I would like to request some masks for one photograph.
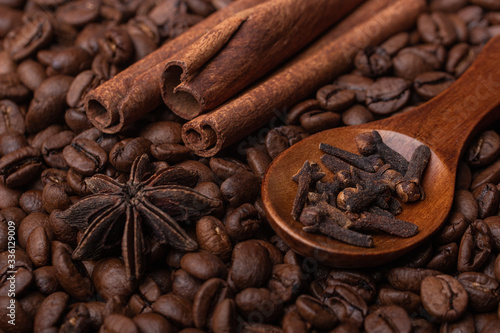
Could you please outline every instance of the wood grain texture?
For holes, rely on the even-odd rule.
[[[337,128],[319,133],[305,139],[279,155],[268,168],[262,183],[262,198],[270,223],[277,233],[296,251],[305,256],[313,258],[322,264],[338,267],[366,267],[380,265],[396,259],[425,241],[441,227],[451,208],[453,199],[457,164],[464,148],[476,132],[500,117],[500,56],[500,35],[488,43],[472,65],[449,89],[425,104],[406,113],[379,121],[358,126]],[[414,149],[422,143],[428,145],[433,152],[422,182],[426,195],[426,200],[404,205],[403,213],[397,218],[417,224],[420,232],[412,238],[401,238],[385,235],[374,235],[374,248],[367,249],[351,246],[320,235],[309,234],[302,231],[302,225],[292,219],[290,214],[297,187],[291,178],[307,159],[319,163],[322,153],[318,148],[322,142],[357,153],[354,141],[355,135],[374,129],[379,131],[385,143],[409,159]]]

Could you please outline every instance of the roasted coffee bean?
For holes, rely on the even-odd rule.
[[[401,291],[393,289],[387,288],[380,289],[378,297],[381,304],[386,306],[391,305],[395,305],[404,309],[409,313],[417,312],[421,305],[420,297],[418,294],[408,291]]]
[[[423,279],[429,276],[435,276],[440,274],[440,272],[435,270],[418,268],[401,267],[397,267],[390,270],[387,275],[387,278],[392,287],[399,290],[406,291],[411,291],[417,293],[420,291],[420,285]]]
[[[500,135],[494,131],[490,130],[481,133],[473,142],[469,147],[467,151],[467,160],[470,165],[475,166],[486,166],[494,162],[500,155]]]
[[[121,69],[117,66],[113,64],[108,62],[108,61],[103,55],[99,54],[97,54],[94,58],[91,66],[91,70],[96,73],[98,77],[102,78],[105,81],[111,78],[117,74],[120,70]]]
[[[451,48],[448,54],[448,58],[446,64],[446,70],[457,77],[464,73],[467,68],[468,68],[475,58],[476,54],[472,48],[468,44],[464,43],[460,43]]]
[[[22,148],[28,145],[24,134],[16,131],[17,132],[6,132],[0,135],[0,155],[5,155],[14,151]]]
[[[460,212],[465,216],[468,221],[473,221],[477,218],[479,213],[479,209],[478,204],[474,196],[471,192],[464,190],[456,190],[455,193],[454,200],[452,208],[452,211]]]
[[[367,303],[371,303],[375,300],[376,294],[376,285],[374,280],[369,276],[365,274],[358,272],[354,271],[338,270],[333,270],[328,273],[327,284],[330,285],[344,285],[348,286],[356,291]]]
[[[10,31],[3,41],[3,46],[10,54],[15,61],[20,61],[34,54],[39,49],[49,44],[53,34],[53,27],[47,16],[39,12],[33,15],[25,16],[23,18],[23,24]]]
[[[77,172],[77,171],[73,169],[69,169],[67,175],[67,181],[69,186],[71,187],[75,194],[82,196],[84,196],[93,193],[87,187],[86,183],[85,182],[85,177]]]
[[[467,0],[434,0],[430,2],[430,10],[433,11],[438,11],[455,12],[459,10],[467,4]]]
[[[404,48],[393,58],[394,75],[405,79],[412,80],[418,75],[425,72],[437,70],[441,67],[445,60],[446,52],[442,46],[437,44],[423,44],[423,45]]]
[[[277,264],[273,266],[271,278],[268,282],[268,288],[271,292],[279,297],[283,303],[291,302],[296,299],[305,288],[306,284],[305,276],[302,272],[300,267],[292,264]]]
[[[24,133],[25,131],[24,116],[20,109],[14,102],[7,100],[0,100],[0,110],[1,114],[0,121],[0,132],[1,134],[9,132],[13,132]]]
[[[137,327],[140,332],[158,332],[173,333],[174,329],[170,323],[162,316],[158,314],[154,313],[141,313],[133,318],[133,321]]]
[[[203,282],[188,273],[183,269],[179,269],[172,274],[172,290],[174,294],[181,296],[189,300],[189,301],[193,301],[198,290],[201,286]]]
[[[63,155],[64,159],[70,168],[72,168],[84,176],[90,176],[96,173],[100,173],[106,166],[108,159],[108,155],[104,150],[97,142],[82,138],[73,140],[71,144],[64,146]]]
[[[93,128],[92,124],[86,114],[83,106],[76,108],[71,108],[67,109],[64,115],[64,120],[66,124],[72,131],[76,133],[80,133],[86,130]]]
[[[101,329],[103,332],[116,333],[139,333],[139,331],[133,320],[126,316],[122,314],[112,313],[104,319],[103,325],[102,325]]]
[[[52,253],[52,264],[56,271],[56,276],[59,283],[64,290],[73,297],[79,300],[85,301],[90,300],[93,296],[94,289],[90,278],[85,268],[81,262],[73,261],[71,255],[73,251],[69,245],[54,240],[51,245]]]
[[[201,329],[208,325],[212,316],[216,306],[228,297],[232,296],[232,292],[225,281],[218,278],[212,278],[214,279],[207,280],[198,290],[193,301],[193,320],[196,327]]]
[[[470,225],[465,232],[460,243],[458,258],[457,268],[460,272],[473,271],[478,269],[485,264],[492,251],[492,235],[487,224],[481,220],[476,220],[470,224]]]
[[[364,103],[365,99],[365,93],[368,88],[373,84],[373,80],[369,78],[359,75],[347,74],[339,77],[335,82],[335,84],[347,90],[351,90],[356,92],[356,101],[359,103]]]
[[[91,70],[85,70],[80,73],[76,76],[74,80],[71,84],[67,93],[66,99],[67,105],[73,108],[79,107],[84,105],[84,100],[87,93],[91,90],[95,88],[101,83],[101,79]]]
[[[261,239],[255,239],[257,240],[253,240],[268,250],[269,256],[273,265],[283,264],[283,254],[274,246],[270,243]]]
[[[48,215],[44,213],[35,212],[28,215],[23,219],[18,229],[18,237],[17,241],[18,241],[21,247],[25,249],[30,235],[32,231],[36,228],[40,226],[44,227],[47,233],[49,233],[50,229]],[[51,234],[48,236],[52,236]]]
[[[407,313],[404,309],[398,306],[392,305],[384,306],[379,308],[375,311],[367,316],[364,322],[364,328],[367,333],[372,332],[378,332],[382,331],[391,332],[412,332],[412,328],[410,318]]]
[[[308,332],[308,326],[306,322],[300,315],[297,310],[292,310],[288,312],[285,311],[285,315],[284,315],[282,323],[283,331],[285,333],[304,333]]]
[[[120,171],[126,172],[130,171],[132,164],[136,157],[140,156],[145,153],[150,154],[151,141],[145,138],[139,137],[132,139],[126,139],[119,142],[112,149],[109,154],[109,160],[116,169]]]
[[[39,132],[32,138],[31,142],[29,142],[32,147],[40,149],[45,141],[46,140],[53,135],[63,131],[64,130],[61,125],[57,124],[54,124]]]
[[[38,290],[44,294],[49,295],[55,292],[60,290],[61,288],[57,280],[55,268],[52,266],[43,266],[33,271],[35,281],[35,285]]]
[[[25,86],[24,86],[16,72],[11,72],[13,73],[0,74],[0,99],[7,99],[11,100],[15,102],[22,102],[28,98],[30,94],[29,89]]]
[[[473,332],[475,331],[474,320],[473,316],[469,313],[465,313],[467,314],[460,319],[460,320],[453,322],[446,322],[441,324],[439,332],[441,333],[464,332]]]
[[[232,255],[232,263],[229,274],[229,279],[236,288],[240,290],[252,287],[260,287],[268,280],[272,273],[272,263],[267,249],[258,243],[252,240],[241,242],[234,247]]]
[[[216,305],[212,317],[212,328],[213,332],[231,332],[236,330],[237,324],[236,317],[237,319],[237,312],[235,302],[231,299],[225,299]]]
[[[209,165],[212,170],[220,179],[225,180],[230,177],[238,173],[250,171],[249,167],[243,163],[236,159],[230,158],[223,158],[211,157],[209,163]]]
[[[321,88],[317,91],[316,98],[323,109],[326,110],[335,112],[336,111],[341,111],[345,109],[354,103],[356,96],[356,92],[348,89],[344,89],[337,85],[331,84],[332,85],[327,85]]]
[[[438,247],[435,251],[434,257],[427,264],[426,268],[435,270],[439,270],[443,272],[448,272],[453,271],[456,266],[458,257],[458,247],[457,243],[452,243]]]
[[[402,257],[399,261],[403,266],[407,267],[418,268],[422,268],[426,266],[431,259],[433,254],[433,248],[431,242],[425,242],[419,246],[413,251]]]
[[[385,75],[389,71],[392,66],[392,62],[389,54],[384,47],[368,47],[358,53],[354,59],[354,63],[357,69],[364,75],[371,77],[379,77]]]
[[[463,285],[468,294],[469,302],[469,308],[478,312],[486,312],[496,310],[500,301],[500,285],[495,279],[481,273],[473,272],[464,272],[457,277],[458,281]]]
[[[292,107],[292,109],[287,113],[285,123],[288,125],[299,125],[299,120],[302,115],[310,111],[320,110],[322,109],[318,100],[316,99],[309,99],[301,102]]]
[[[34,326],[39,333],[45,330],[55,330],[58,323],[63,317],[70,299],[69,295],[63,292],[55,292],[47,297],[40,306],[38,310],[34,319]]]
[[[61,210],[65,210],[71,206],[72,202],[68,194],[65,190],[65,187],[59,184],[48,184],[44,186],[42,194],[42,202],[44,210],[49,214],[56,209]]]
[[[49,50],[42,50],[37,53],[37,58],[43,66],[47,66],[47,72],[50,75],[69,75],[74,76],[85,70],[89,69],[92,61],[91,55],[85,50],[79,47],[71,47],[55,51]]]
[[[71,192],[71,188],[67,182],[66,180],[67,176],[67,171],[58,169],[50,168],[49,168],[42,171],[41,176],[41,181],[44,186],[48,184],[59,184],[63,186],[66,192]]]
[[[184,255],[181,261],[181,266],[185,271],[193,276],[202,280],[206,280],[218,277],[225,278],[226,273],[226,269],[224,263],[215,255],[208,252],[195,252],[191,253],[188,253]]]
[[[429,276],[422,280],[421,289],[421,296],[422,304],[429,314],[433,316],[438,322],[454,321],[460,318],[465,312],[467,308],[468,300],[467,292],[460,282],[448,275],[438,275],[436,276]]]
[[[63,4],[57,8],[56,14],[56,18],[62,23],[77,27],[85,26],[88,23],[93,21],[99,17],[99,13],[100,1],[96,0],[81,0]]]
[[[500,192],[495,185],[490,183],[486,183],[481,186],[477,187],[473,192],[473,194],[476,199],[478,203],[478,208],[479,212],[478,217],[482,219],[491,216],[496,215],[499,209],[500,199]]]
[[[24,310],[29,317],[30,319],[34,318],[38,309],[46,297],[41,293],[37,291],[31,291],[29,294],[19,299],[19,302],[21,306],[22,310]]]
[[[270,323],[277,320],[281,316],[283,309],[281,301],[277,296],[271,293],[268,289],[262,288],[247,288],[236,295],[234,299],[237,307],[239,311],[245,319],[251,322]]]
[[[351,107],[342,113],[341,119],[344,124],[348,126],[353,126],[363,124],[375,120],[374,115],[365,107],[357,104]]]
[[[473,178],[470,188],[473,190],[482,185],[486,183],[491,183],[496,184],[500,182],[500,159],[487,167]]]
[[[368,314],[368,306],[361,296],[356,293],[352,288],[340,285],[333,285],[326,288],[324,292],[324,304],[330,308],[337,316],[340,322],[348,322],[358,327],[362,326],[364,317]]]
[[[283,151],[304,138],[307,137],[307,133],[300,127],[296,126],[284,126],[272,129],[265,137],[265,144],[268,155],[273,159]]]
[[[496,251],[500,251],[500,217],[498,216],[490,216],[492,217],[485,218],[484,221],[490,229],[492,237],[492,243],[493,247]]]
[[[0,38],[4,38],[8,33],[16,27],[22,24],[22,18],[23,14],[22,11],[12,8],[3,2],[0,6]]]
[[[17,73],[22,83],[32,91],[35,91],[47,77],[44,67],[39,63],[31,59],[28,59],[19,64],[17,69]]]
[[[45,230],[43,226],[39,226],[32,231],[29,236],[26,247],[26,251],[32,262],[34,266],[40,267],[48,264],[50,259],[50,241]]]
[[[447,73],[443,72],[426,72],[419,75],[414,79],[413,84],[415,90],[420,97],[425,100],[428,100],[436,96],[445,90],[453,84],[455,80],[454,77]]]
[[[24,147],[1,157],[0,160],[0,181],[8,187],[16,187],[24,185],[30,182],[34,177],[38,176],[42,164],[40,151],[38,149],[30,147]]]
[[[164,143],[182,143],[181,134],[181,130],[182,126],[180,123],[169,121],[161,121],[159,122],[153,123],[146,126],[144,128],[139,135],[149,140],[154,144],[158,145]]]
[[[232,249],[231,241],[223,224],[217,218],[210,216],[204,216],[196,223],[196,238],[200,248],[212,253],[225,261],[230,258],[230,256]]]
[[[430,14],[425,13],[421,14],[418,18],[417,23],[418,30],[422,38],[425,42],[430,43],[440,44],[445,46],[449,46],[455,42],[457,38],[455,29],[453,23],[445,13],[438,12],[434,12]]]
[[[317,110],[313,111],[310,111],[300,116],[300,123],[303,128],[311,134],[315,133],[338,126],[340,122],[341,116],[337,113],[329,111]]]
[[[64,157],[63,152],[64,148],[70,144],[76,135],[71,131],[63,131],[55,134],[47,138],[43,143],[41,147],[41,151],[45,162],[50,166],[54,168],[61,169],[67,169],[68,165]]]
[[[491,0],[471,0],[470,2],[474,4],[478,5],[486,9],[491,10],[497,11],[500,10],[500,5],[497,1]]]
[[[56,75],[45,79],[34,92],[34,96],[30,104],[25,120],[27,130],[31,132],[36,132],[44,129],[51,125],[62,121],[65,110],[66,102],[66,95],[73,80],[73,77],[62,75]]]
[[[401,32],[391,37],[381,44],[381,48],[389,55],[391,56],[395,55],[398,51],[402,49],[408,45],[410,37],[410,34],[407,32]]]
[[[131,38],[126,29],[119,27],[113,27],[108,29],[105,33],[104,38],[98,40],[99,48],[100,51],[108,61],[116,65],[124,65],[128,63],[132,58],[134,54],[134,47]]]
[[[257,197],[260,192],[260,188],[259,181],[253,173],[249,172],[240,172],[230,177],[223,182],[220,187],[221,192],[224,199],[232,207],[238,207],[245,203],[253,203]]]
[[[106,258],[97,262],[92,273],[92,282],[96,290],[105,301],[109,300],[113,296],[117,295],[123,299],[127,299],[133,291],[133,283],[130,283],[127,278],[125,272],[125,266],[122,260],[115,258]]]
[[[77,135],[74,139],[86,139],[97,142],[106,153],[109,153],[115,144],[119,143],[119,138],[117,135],[101,133],[97,128],[93,127]]]
[[[243,240],[251,238],[259,229],[261,224],[261,221],[256,209],[253,205],[249,203],[245,203],[232,211],[226,218],[225,221],[226,230],[228,234],[232,239],[237,240]]]
[[[6,295],[14,293],[20,296],[27,293],[34,282],[34,278],[33,274],[31,270],[23,267],[17,267],[13,274],[10,271],[10,267],[7,271],[7,268],[1,271],[0,280],[0,295]]]
[[[210,182],[219,183],[217,177],[209,167],[202,163],[198,161],[191,160],[187,160],[180,163],[176,164],[176,166],[181,167],[189,171],[197,172],[199,178],[198,179],[198,183],[205,182]]]
[[[191,155],[191,150],[187,147],[180,144],[172,143],[164,143],[160,144],[153,144],[151,147],[151,155],[157,159],[162,161],[166,161],[168,163],[178,163],[182,161],[187,160]]]
[[[183,327],[188,327],[193,326],[193,319],[190,301],[183,297],[173,294],[168,294],[162,296],[152,305],[153,311],[162,315],[170,321],[176,325]]]
[[[389,114],[396,111],[406,104],[409,98],[410,94],[409,88],[410,86],[409,82],[400,78],[393,78],[385,77],[377,80],[366,92],[366,105],[371,111],[377,114]]]
[[[85,305],[80,303],[72,306],[70,311],[66,315],[63,320],[63,322],[60,327],[60,331],[63,332],[88,331],[90,327],[89,319],[90,317],[89,311]]]
[[[6,332],[33,332],[33,321],[26,311],[22,308],[21,303],[15,300],[17,302],[12,302],[13,298],[3,295],[7,295],[3,293],[0,297],[0,328]],[[13,325],[8,321],[14,320],[15,325],[15,329],[12,329]]]
[[[16,206],[18,205],[18,201],[22,193],[18,190],[12,189],[0,183],[0,209]]]
[[[271,161],[267,153],[262,150],[255,148],[249,148],[246,152],[247,162],[249,166],[254,173],[259,179],[263,178],[265,172]]]
[[[439,233],[436,238],[437,241],[442,244],[446,244],[452,242],[458,242],[462,237],[465,231],[470,223],[461,212],[452,212]]]

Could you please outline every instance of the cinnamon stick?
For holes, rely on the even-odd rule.
[[[123,127],[132,123],[162,103],[160,87],[158,83],[165,65],[164,61],[183,48],[191,44],[216,25],[240,11],[245,10],[269,0],[239,0],[216,12],[191,28],[181,35],[165,44],[160,48],[132,65],[89,93],[86,99],[86,108],[87,116],[94,126],[103,132],[112,134],[121,131]]]
[[[267,123],[284,109],[305,98],[322,86],[332,81],[333,78],[345,72],[351,67],[355,54],[369,45],[377,45],[396,33],[409,29],[414,23],[417,17],[425,8],[425,0],[371,0],[362,6],[336,28],[333,29],[305,51],[284,66],[237,97],[209,113],[200,116],[184,125],[182,134],[184,143],[198,155],[206,157],[213,156],[222,149],[246,136]],[[347,28],[356,26],[346,33]]]
[[[165,103],[174,113],[185,119],[192,119],[199,115],[220,105],[270,71],[301,49],[359,5],[364,0],[309,0],[305,1],[289,0],[272,0],[238,13],[221,23],[195,42],[182,50],[167,62],[162,78],[162,95]]]

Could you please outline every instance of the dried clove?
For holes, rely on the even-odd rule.
[[[358,134],[355,138],[355,142],[357,146],[358,150],[361,154],[366,156],[376,154],[378,154],[385,163],[390,164],[392,168],[396,170],[402,174],[405,174],[408,168],[409,162],[400,154],[391,148],[386,145],[382,140],[380,134],[376,131],[375,131]]]
[[[336,157],[350,164],[355,167],[368,172],[374,172],[383,165],[382,161],[379,156],[375,154],[368,156],[358,155],[336,147],[324,143],[320,143],[319,149],[325,153]]]
[[[386,202],[389,200],[390,192],[388,185],[380,182],[373,182],[369,183],[365,183],[363,188],[359,183],[356,188],[347,188],[340,192],[337,198],[337,206],[342,209],[352,212],[359,212],[365,210],[375,201],[380,198]]]
[[[430,148],[424,145],[420,145],[415,150],[412,155],[407,171],[401,181],[396,186],[396,192],[403,202],[408,202],[422,200],[426,197],[424,191],[420,184],[423,173],[429,161],[431,154]]]
[[[297,174],[293,176],[293,180],[298,183],[298,188],[297,193],[295,197],[292,209],[292,216],[294,220],[299,220],[302,210],[306,202],[308,192],[310,191],[312,185],[325,176],[325,174],[321,172],[320,165],[306,161],[300,170]]]
[[[380,215],[369,212],[364,212],[358,220],[352,222],[350,228],[357,231],[366,231],[370,232],[375,231],[380,231],[392,235],[406,238],[414,236],[418,233],[418,226],[412,223],[394,218],[393,216],[384,215]]]

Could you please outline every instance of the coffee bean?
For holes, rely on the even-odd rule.
[[[158,145],[154,144],[151,147],[151,155],[157,159],[162,161],[166,161],[168,163],[178,163],[182,161],[187,160],[191,155],[191,150],[187,147],[179,144],[173,143],[163,143]]]
[[[456,266],[458,257],[458,247],[457,243],[452,243],[438,247],[435,251],[434,257],[430,260],[426,267],[426,268],[435,270],[439,270],[443,272],[448,272],[453,271]]]
[[[463,285],[468,294],[469,300],[469,308],[478,312],[485,312],[497,310],[500,299],[500,284],[492,278],[484,274],[475,272],[464,272],[457,277],[458,281]]]
[[[245,319],[251,322],[270,323],[278,319],[281,315],[283,310],[281,300],[267,289],[263,288],[247,288],[236,295],[234,300],[239,311]]]
[[[22,24],[22,18],[23,14],[22,11],[12,8],[2,3],[0,6],[0,38],[4,38],[8,33],[16,27]],[[6,52],[5,52],[9,57],[11,56]]]
[[[495,185],[490,183],[486,183],[481,186],[477,187],[473,192],[473,194],[476,199],[478,204],[479,215],[478,217],[482,219],[497,214],[499,209],[500,199],[500,192]]]
[[[161,121],[146,125],[139,135],[149,140],[154,144],[173,143],[177,144],[182,143],[181,134],[181,130],[182,126],[180,123],[168,121]]]
[[[54,329],[59,321],[64,316],[64,312],[66,309],[70,299],[69,295],[63,292],[55,292],[47,297],[40,306],[38,310],[34,319],[34,326],[36,332],[42,332],[45,330]]]
[[[401,291],[393,289],[387,288],[380,289],[378,297],[381,304],[387,306],[391,305],[395,305],[404,309],[409,313],[417,312],[421,305],[420,297],[419,295],[409,291]]]
[[[225,261],[230,258],[230,256],[232,249],[231,241],[223,224],[217,218],[210,216],[204,216],[196,223],[196,238],[200,248],[212,253]]]
[[[268,283],[268,289],[280,298],[281,302],[286,303],[295,300],[305,288],[306,284],[305,277],[300,268],[301,267],[291,264],[278,264],[273,266],[272,275]]]
[[[206,280],[218,277],[225,278],[226,273],[226,269],[224,263],[215,255],[208,252],[196,252],[192,253],[188,253],[184,255],[181,261],[181,266],[185,271],[193,276],[202,280]]]
[[[183,269],[179,269],[172,274],[172,290],[174,294],[181,296],[185,298],[190,301],[193,301],[197,292],[203,283],[204,282],[200,280],[191,275],[184,270]]]
[[[36,288],[41,292],[47,295],[49,295],[55,292],[60,290],[61,288],[57,280],[55,268],[52,266],[43,266],[33,271],[35,282]]]
[[[14,102],[7,100],[0,100],[0,110],[1,114],[0,121],[0,132],[1,134],[9,132],[13,132],[24,133],[25,131],[24,118],[22,113],[20,109]]]
[[[476,167],[479,166],[485,166],[489,165],[495,161],[500,155],[500,136],[495,131],[489,130],[481,133],[472,143],[467,151],[467,160],[469,164]]]
[[[75,134],[71,131],[63,131],[55,134],[47,138],[43,143],[41,147],[41,151],[44,159],[46,163],[50,166],[54,168],[63,169],[67,169],[68,165],[65,159],[64,160],[63,149],[71,143],[75,136]]]
[[[487,225],[491,231],[493,248],[497,251],[499,251],[500,249],[500,217],[498,216],[491,216],[486,218],[485,217],[484,221]]]
[[[216,175],[215,175],[211,169],[204,164],[198,161],[191,160],[187,160],[180,163],[176,164],[176,166],[181,167],[189,171],[192,171],[197,173],[199,178],[198,179],[198,183],[205,182],[212,182],[217,183],[219,182]]]
[[[344,89],[337,85],[331,84],[332,85],[327,85],[321,88],[317,91],[316,98],[323,109],[330,111],[341,111],[345,109],[354,103],[356,97],[356,93],[352,90]]]
[[[470,188],[473,190],[486,183],[491,183],[496,184],[500,182],[500,160],[498,160],[493,163],[487,167],[473,178]]]
[[[459,241],[470,223],[461,212],[452,212],[446,221],[443,227],[439,233],[436,238],[437,241],[442,244],[446,244],[451,242],[455,242]]]
[[[359,75],[347,74],[339,77],[335,82],[335,84],[344,89],[354,91],[356,92],[356,101],[359,103],[364,103],[365,99],[365,93],[368,88],[373,84],[373,80],[369,78]]]
[[[409,98],[410,94],[409,88],[410,86],[409,82],[400,78],[391,78],[387,77],[378,79],[366,92],[366,104],[369,109],[376,114],[388,114],[396,111],[406,104]]]
[[[328,111],[318,110],[310,111],[301,115],[300,119],[300,123],[303,128],[311,134],[319,132],[328,129],[336,127],[339,125],[341,117],[338,113]]]
[[[70,168],[72,168],[84,176],[90,176],[103,170],[106,166],[108,159],[108,155],[97,142],[82,138],[73,140],[70,144],[65,146],[63,150],[63,155],[64,159]]]
[[[133,320],[124,315],[120,314],[113,313],[108,316],[104,319],[103,325],[101,329],[105,332],[114,333],[139,333],[139,331]]]
[[[404,309],[398,306],[392,305],[381,307],[372,313],[367,316],[364,322],[364,328],[367,333],[372,332],[378,332],[382,331],[389,332],[412,332],[412,330],[410,318]]]
[[[370,122],[376,119],[374,116],[366,107],[357,104],[351,107],[342,113],[341,119],[344,124],[348,126],[353,126],[362,124]]]
[[[391,56],[395,55],[398,51],[402,49],[408,45],[410,37],[410,34],[407,32],[401,32],[391,37],[381,44],[381,48],[389,55]]]
[[[268,280],[272,272],[272,263],[270,259],[268,250],[261,245],[254,241],[250,240],[249,241],[239,242],[234,248],[232,255],[232,263],[229,274],[229,278],[236,288],[240,290],[252,287],[260,287]]]
[[[7,272],[7,269],[2,271],[0,277],[0,295],[5,295],[12,294],[14,289],[16,295],[22,296],[28,292],[34,281],[34,277],[31,269],[20,267],[15,270],[15,273]],[[15,280],[7,280],[7,278],[11,278],[13,276]],[[14,282],[14,286],[12,286],[12,282]]]
[[[448,322],[442,323],[439,332],[445,333],[460,332],[471,332],[475,331],[474,320],[473,316],[469,313],[465,313],[467,314],[460,319],[460,320],[453,322]]]
[[[269,131],[265,138],[265,144],[268,155],[273,159],[283,151],[304,138],[307,137],[307,134],[301,127],[288,125],[290,126],[277,127]]]
[[[158,332],[173,333],[174,329],[170,323],[162,316],[158,314],[154,313],[141,313],[133,318],[133,321],[137,327],[140,332]]]
[[[475,220],[470,225],[465,232],[460,243],[458,258],[457,269],[461,272],[478,270],[483,264],[485,264],[492,251],[492,235],[487,224],[481,220]]]
[[[288,125],[299,125],[299,120],[302,115],[310,111],[321,110],[320,102],[316,99],[309,99],[301,102],[292,107],[290,111],[286,114],[286,118],[285,123]]]
[[[212,170],[220,179],[225,180],[232,176],[236,175],[237,173],[246,172],[250,171],[249,167],[243,163],[236,159],[230,158],[223,158],[211,157],[209,163],[209,165]]]
[[[257,212],[257,211],[253,205],[248,203],[245,203],[237,208],[229,214],[226,218],[225,222],[226,230],[228,234],[232,239],[239,240],[243,240],[251,238],[259,229],[261,224],[261,221]]]
[[[214,279],[207,280],[198,290],[193,301],[193,320],[196,327],[201,329],[208,325],[217,305],[223,301],[232,294],[230,289],[225,281],[218,278],[212,278]]]
[[[5,155],[22,148],[28,145],[26,140],[24,134],[17,132],[7,132],[0,135],[0,155]]]
[[[255,148],[249,148],[246,152],[247,162],[254,173],[259,179],[263,178],[265,172],[271,161],[269,157],[265,151]]]
[[[368,304],[374,301],[376,297],[376,285],[374,280],[369,276],[365,274],[358,272],[354,271],[336,270],[331,270],[328,275],[327,284],[331,286],[336,285],[344,285],[354,289],[356,293],[360,295]]]
[[[387,74],[392,66],[392,62],[389,54],[384,47],[368,47],[358,53],[354,59],[354,63],[357,69],[364,75],[371,77],[379,77]]]
[[[471,0],[470,3],[478,5],[486,9],[492,10],[496,10],[496,11],[500,10],[500,5],[497,1],[491,0]]]
[[[358,327],[362,326],[364,317],[367,315],[368,310],[368,306],[361,296],[356,293],[352,288],[340,285],[333,285],[326,288],[323,295],[324,299],[323,303],[331,309],[341,322],[348,322]]]
[[[441,322],[454,321],[460,318],[465,312],[467,308],[468,300],[467,292],[460,282],[448,275],[438,275],[436,276],[429,276],[422,280],[421,291],[421,296],[422,304],[427,311],[438,321]]]
[[[103,133],[96,128],[93,127],[89,129],[82,132],[75,137],[75,140],[80,139],[87,139],[95,142],[99,144],[103,150],[107,153],[109,153],[115,144],[116,145],[119,141],[118,135],[108,134]]]
[[[174,294],[169,294],[161,296],[152,306],[153,311],[162,315],[170,321],[176,325],[180,326],[187,327],[193,326],[193,319],[190,301],[184,297],[178,296]]]
[[[91,64],[92,58],[90,54],[85,50],[79,47],[71,47],[56,51],[48,50],[42,50],[37,53],[37,58],[42,65],[47,66],[47,72],[51,75],[57,75],[55,74],[76,76],[83,71],[89,69]]]
[[[21,306],[22,310],[27,314],[30,321],[34,318],[38,309],[46,297],[41,293],[37,291],[32,291],[27,295],[19,299],[19,303]]]
[[[228,202],[231,207],[238,207],[246,203],[251,203],[255,201],[257,197],[260,192],[260,187],[259,182],[257,178],[253,173],[249,172],[240,172],[226,179],[220,186],[220,190],[225,201]]]
[[[396,76],[406,79],[413,80],[418,75],[425,72],[432,71],[440,69],[444,62],[445,61],[446,53],[445,49],[440,44],[421,44],[423,45],[409,47],[402,49],[393,59],[394,72]]]
[[[50,241],[45,230],[43,226],[39,226],[32,231],[29,236],[26,247],[26,251],[32,262],[36,266],[40,267],[48,264],[50,259]]]
[[[387,278],[392,287],[399,290],[406,291],[411,291],[417,293],[420,291],[420,285],[423,279],[429,276],[435,276],[440,274],[440,272],[435,270],[418,268],[401,267],[397,267],[390,270],[387,275]]]
[[[25,249],[27,245],[28,239],[33,230],[38,227],[44,227],[46,232],[49,233],[50,229],[48,215],[44,213],[35,212],[28,215],[23,219],[18,230],[18,241],[20,246]]]
[[[48,16],[39,12],[33,15],[23,17],[23,24],[10,31],[3,41],[3,46],[10,54],[15,61],[20,61],[34,54],[39,49],[49,44],[54,32],[52,24],[50,22]]]
[[[110,62],[116,65],[124,65],[128,63],[133,56],[134,52],[134,47],[131,38],[126,29],[118,27],[113,27],[108,29],[107,29],[104,35],[104,38],[98,40],[99,49],[101,54]]]
[[[105,259],[102,259],[97,262],[92,273],[92,282],[100,296],[105,300],[109,300],[112,296],[117,295],[125,300],[133,291],[134,284],[129,281],[126,277],[125,268],[123,261],[117,258],[109,258]]]
[[[453,84],[455,80],[454,77],[447,73],[443,72],[426,72],[419,75],[414,79],[413,84],[415,90],[419,96],[425,100],[428,100],[436,96],[445,90]]]
[[[11,189],[4,185],[0,183],[0,209],[16,206],[18,205],[18,201],[21,195],[21,193],[19,190]]]
[[[22,102],[29,97],[30,93],[29,89],[22,83],[17,73],[15,72],[10,72],[12,73],[0,74],[0,99],[7,99],[11,100],[15,102]]]
[[[133,139],[126,139],[119,142],[112,149],[109,154],[109,160],[116,169],[120,171],[126,172],[130,171],[132,164],[136,157],[140,156],[145,153],[150,154],[151,141],[145,138],[138,137]]]
[[[459,10],[467,4],[467,0],[433,0],[430,4],[430,10],[433,11],[444,11],[455,12]]]
[[[479,208],[476,200],[474,196],[471,192],[464,190],[456,190],[455,193],[453,205],[451,210],[461,212],[465,216],[468,221],[474,221],[478,216],[479,212]]]
[[[418,30],[422,37],[425,42],[430,43],[441,44],[445,46],[449,46],[455,42],[457,38],[455,29],[453,24],[446,14],[439,12],[434,12],[430,14],[424,13],[419,15],[417,22],[417,26]]]
[[[57,8],[56,14],[56,18],[61,22],[72,26],[79,27],[84,26],[98,18],[99,12],[100,2],[95,0],[81,0],[63,4]]]

